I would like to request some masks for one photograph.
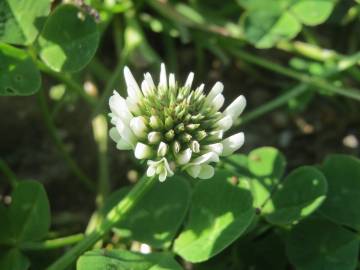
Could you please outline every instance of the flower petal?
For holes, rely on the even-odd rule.
[[[167,83],[166,68],[163,62],[161,65],[160,75],[159,84],[159,88],[163,88],[166,89],[167,87]]]
[[[142,143],[138,142],[136,145],[135,150],[135,157],[138,159],[146,159],[151,157],[153,153],[153,151],[151,147]]]
[[[119,118],[116,124],[116,128],[122,139],[126,141],[129,144],[133,146],[135,145],[136,141],[137,141],[135,136],[129,127],[130,126],[125,125]]]
[[[211,104],[212,105],[215,111],[217,111],[223,106],[225,99],[223,95],[221,94],[217,94],[219,95],[216,95],[214,99],[208,104]]]
[[[124,122],[127,124],[128,124],[133,117],[133,116],[128,108],[127,102],[126,101],[118,92],[114,90],[112,95],[109,100],[109,105],[114,117],[118,117]]]
[[[129,150],[133,149],[133,146],[123,139],[119,139],[121,140],[117,141],[116,148],[120,150]]]
[[[208,179],[214,176],[215,171],[213,167],[210,165],[206,164],[199,166],[201,167],[198,177],[201,179]]]
[[[148,86],[148,82],[144,79],[141,84],[141,88],[142,92],[145,97],[149,95],[151,93],[151,89],[149,85]]]
[[[151,74],[147,72],[147,73],[144,74],[144,79],[147,83],[147,85],[148,85],[150,89],[154,90],[156,88],[153,80]]]
[[[215,130],[217,131],[213,131],[209,133],[210,136],[215,139],[220,140],[223,138],[224,131],[222,130]]]
[[[231,116],[233,121],[237,120],[237,119],[243,111],[246,105],[246,100],[244,96],[242,95],[241,95],[238,97],[225,109],[224,114],[227,115]]]
[[[227,115],[221,119],[216,123],[219,129],[220,129],[225,132],[226,131],[230,129],[233,124],[233,120],[231,115]]]
[[[112,127],[109,132],[109,135],[112,140],[116,142],[117,142],[122,139],[121,138],[121,137],[119,133],[115,127]]]
[[[147,132],[146,121],[144,117],[142,116],[137,116],[139,117],[134,117],[130,122],[130,126],[134,134],[139,138],[146,138]]]
[[[241,147],[244,143],[245,138],[243,132],[239,132],[241,133],[238,133],[229,137],[222,141],[223,147],[224,147],[222,155],[225,156],[226,156],[230,155]]]
[[[176,85],[175,77],[173,73],[170,73],[169,76],[169,88],[174,89],[175,89]]]
[[[188,148],[175,155],[176,161],[179,165],[183,165],[187,164],[190,160],[192,155],[192,152],[190,148]]]
[[[215,143],[213,144],[205,145],[204,144],[203,149],[212,151],[213,152],[218,155],[221,155],[223,151],[223,147],[222,143]]]
[[[207,103],[208,102],[211,102],[215,97],[216,96],[221,93],[222,93],[223,89],[224,89],[224,85],[220,82],[216,82],[215,84],[210,91],[206,98]]]
[[[130,70],[126,65],[124,68],[124,73],[125,81],[127,86],[127,90],[129,97],[130,97],[136,101],[142,97],[142,94],[140,88],[132,74]]]
[[[187,167],[186,170],[187,173],[194,178],[197,178],[200,172],[201,168],[201,166],[199,165],[194,165]]]
[[[157,153],[158,157],[164,157],[167,153],[168,149],[168,145],[166,143],[162,142],[161,141],[158,147]]]
[[[212,162],[219,162],[219,158],[218,155],[213,152],[209,152],[207,153],[202,155],[198,157],[191,161],[190,165],[200,165],[206,163],[206,164]]]
[[[155,175],[156,171],[156,167],[152,166],[149,166],[146,173],[148,177],[153,177]]]
[[[194,77],[194,73],[192,72],[190,72],[186,80],[184,87],[187,88],[191,88]]]

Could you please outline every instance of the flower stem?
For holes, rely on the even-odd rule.
[[[257,118],[285,104],[291,99],[296,97],[307,91],[309,87],[307,84],[303,83],[299,84],[287,91],[283,94],[267,103],[248,113],[243,116],[245,117],[241,117],[239,123],[235,123],[235,126],[238,126],[240,124],[244,124]]]
[[[76,162],[74,161],[66,150],[65,147],[56,130],[56,128],[52,120],[46,100],[42,89],[40,89],[38,93],[38,98],[39,106],[41,110],[44,122],[50,134],[51,138],[68,166],[77,177],[89,190],[94,191],[94,185],[93,183],[78,166]]]
[[[26,242],[22,244],[21,244],[20,248],[23,250],[35,251],[42,250],[47,250],[52,249],[61,248],[65,246],[72,245],[79,242],[80,241],[84,238],[84,234],[80,233],[81,234],[76,234],[59,238],[47,240],[43,242]]]
[[[336,86],[332,84],[321,78],[314,77],[304,74],[298,72],[283,66],[267,60],[256,56],[239,49],[232,48],[228,48],[231,53],[235,56],[241,58],[246,61],[273,71],[282,75],[292,78],[301,82],[306,83],[318,88],[329,91],[331,93],[335,93],[341,95],[360,101],[360,92],[358,89],[344,88]]]
[[[94,244],[104,237],[113,227],[125,218],[134,207],[140,200],[143,196],[157,181],[155,177],[149,178],[143,177],[128,194],[125,198],[120,201],[116,206],[112,208],[98,228],[96,229],[88,235],[81,241],[46,269],[49,270],[62,270],[66,269],[81,255],[87,250],[91,248]]]
[[[3,159],[0,159],[0,171],[2,171],[12,188],[15,188],[17,184],[18,181],[16,175],[14,173]]]

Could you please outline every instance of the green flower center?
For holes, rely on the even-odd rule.
[[[201,151],[201,144],[213,143],[220,140],[211,134],[217,129],[215,123],[222,117],[222,113],[218,112],[206,101],[206,97],[203,93],[202,88],[198,88],[194,91],[187,87],[174,87],[172,88],[159,88],[152,91],[145,97],[141,98],[138,104],[139,108],[139,112],[137,116],[141,116],[145,118],[148,131],[148,137],[144,138],[143,142],[153,147],[158,156],[164,156],[169,152],[176,154],[183,150],[190,148],[195,156]],[[165,143],[167,148],[160,151],[159,147],[161,142]],[[173,151],[167,151],[170,147]]]

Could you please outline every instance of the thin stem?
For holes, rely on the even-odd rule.
[[[70,266],[75,260],[87,250],[91,248],[94,244],[104,237],[113,227],[125,218],[134,207],[140,200],[150,189],[157,181],[156,177],[150,178],[143,177],[140,182],[136,184],[134,188],[128,193],[128,195],[115,206],[110,211],[106,216],[104,221],[100,224],[98,228],[84,238],[83,240],[73,247],[66,253],[51,265],[46,270],[63,270]]]
[[[84,239],[84,234],[80,233],[82,234],[77,234],[63,237],[54,239],[47,240],[43,242],[25,242],[19,247],[23,250],[28,251],[32,251],[45,250],[61,248],[67,246],[75,244],[79,242]]]
[[[267,103],[250,112],[246,114],[242,117],[240,118],[240,122],[235,124],[236,127],[240,124],[244,124],[249,122],[275,109],[285,104],[291,99],[296,97],[307,91],[309,87],[307,84],[302,83],[285,92],[285,93],[281,95]]]
[[[355,99],[356,100],[360,101],[360,90],[356,89],[338,87],[326,82],[324,79],[320,78],[312,77],[298,72],[265,59],[256,56],[246,52],[245,51],[232,48],[228,50],[234,55],[244,60],[254,64],[265,68],[288,77],[295,79],[303,83],[307,83],[319,88],[329,91],[329,92],[338,94]]]
[[[0,171],[2,171],[12,188],[15,188],[18,182],[18,180],[15,174],[3,159],[0,159]]]
[[[56,128],[52,120],[48,106],[42,88],[38,93],[38,100],[39,104],[42,114],[44,122],[53,141],[59,152],[73,173],[84,185],[87,188],[91,191],[95,190],[93,183],[85,174],[79,167],[75,161],[71,157],[67,151],[61,139],[58,135]]]
[[[98,189],[97,204],[100,209],[109,191],[109,184],[108,155],[107,157],[108,149],[108,130],[107,121],[105,115],[99,114],[101,115],[96,116],[92,121],[93,135],[95,140],[97,144],[98,152]]]

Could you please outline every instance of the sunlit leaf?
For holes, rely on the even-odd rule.
[[[182,269],[178,263],[175,260],[170,253],[153,253],[146,255],[138,253],[131,252],[123,250],[114,251],[102,250],[96,250],[94,251],[90,251],[86,253],[79,258],[77,262],[77,270],[95,270],[106,269],[113,270],[117,269],[128,270],[180,270]]]
[[[271,147],[262,147],[254,150],[249,153],[248,158],[248,167],[249,171],[252,175],[252,179],[250,181],[251,187],[251,191],[254,199],[254,203],[255,207],[261,208],[266,201],[270,198],[272,191],[274,191],[277,184],[279,184],[281,180],[285,170],[286,164],[286,160],[282,153],[275,148]]]
[[[190,200],[190,189],[187,182],[181,177],[175,176],[168,179],[163,183],[156,183],[154,187],[146,194],[141,199],[128,216],[126,220],[117,226],[116,232],[120,237],[133,239],[150,245],[156,247],[169,246],[180,226],[184,218],[188,208]],[[108,211],[126,195],[128,189],[124,188],[114,193],[107,201],[105,211]]]
[[[60,5],[48,18],[41,33],[39,38],[40,56],[43,61],[51,68],[56,71],[66,71],[73,72],[81,70],[93,57],[99,44],[99,35],[96,24],[93,18],[73,5]]]
[[[315,168],[310,166],[303,166],[305,167],[300,167],[291,172],[285,179],[282,184],[280,184],[268,203],[270,205],[267,209],[271,209],[270,213],[266,214],[266,219],[270,222],[274,224],[286,225],[308,216],[319,207],[326,197],[327,187],[327,183],[323,174]]]
[[[41,29],[45,18],[49,13],[51,0],[0,0],[0,41],[13,44],[24,45],[28,45],[33,42]]]
[[[220,252],[240,236],[250,224],[254,216],[254,211],[251,194],[247,189],[229,183],[227,179],[233,175],[225,171],[218,171],[212,179],[202,181],[198,183],[193,194],[192,203],[188,222],[183,230],[175,242],[174,251],[185,259],[191,262],[196,262],[205,261]]]

